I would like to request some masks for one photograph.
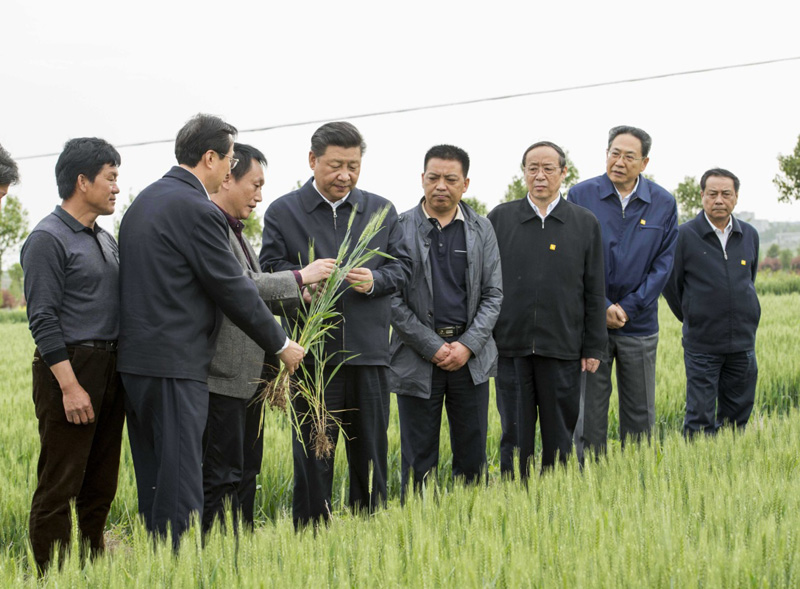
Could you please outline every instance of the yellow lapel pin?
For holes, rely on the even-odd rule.
[[[646,221],[645,219],[641,219],[640,222],[641,225],[646,225]]]
[[[556,249],[556,245],[554,244],[550,244],[549,248],[552,252],[553,251]]]

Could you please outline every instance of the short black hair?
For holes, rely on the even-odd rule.
[[[67,141],[56,163],[55,172],[59,196],[63,200],[68,200],[74,193],[77,180],[80,175],[83,175],[93,183],[105,165],[119,166],[121,162],[120,154],[111,144],[100,138],[90,137],[88,138],[75,138]]]
[[[444,160],[454,160],[460,162],[462,168],[463,176],[467,178],[470,165],[470,160],[466,151],[456,146],[445,144],[440,144],[429,149],[425,156],[424,163],[424,169],[427,169],[427,164],[431,159],[436,158]]]
[[[19,174],[17,164],[11,157],[10,153],[7,151],[0,144],[0,185],[9,185],[19,183]]]
[[[726,169],[718,168],[714,168],[706,171],[701,178],[700,183],[701,191],[705,190],[707,179],[710,177],[724,177],[732,179],[734,184],[734,191],[738,194],[740,185],[740,181],[736,175]]]
[[[209,150],[214,151],[221,155],[227,154],[235,137],[238,133],[237,129],[217,116],[199,113],[193,117],[181,128],[176,137],[175,146],[175,155],[179,164],[195,167]]]
[[[233,177],[237,182],[250,171],[252,164],[254,160],[262,166],[267,167],[267,160],[263,153],[255,147],[246,144],[234,143],[234,158],[238,159],[239,163],[230,171]]]
[[[642,148],[642,157],[647,158],[652,145],[652,138],[648,133],[641,129],[636,127],[622,125],[614,127],[609,131],[608,148],[610,148],[613,141],[618,135],[629,134],[640,140]]]
[[[549,147],[555,150],[559,156],[559,165],[562,170],[566,165],[566,155],[563,149],[554,143],[549,141],[539,141],[529,146],[525,151],[523,155],[521,167],[524,169],[527,155],[530,151],[539,147]]]
[[[362,155],[366,152],[366,144],[361,134],[355,126],[348,122],[341,121],[339,122],[333,122],[324,124],[315,131],[311,139],[311,151],[317,157],[321,157],[325,152],[328,146],[335,146],[347,148],[359,147]]]

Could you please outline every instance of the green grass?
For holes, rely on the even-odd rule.
[[[753,420],[743,436],[727,431],[715,439],[686,444],[679,434],[683,418],[684,378],[679,325],[662,304],[657,387],[657,433],[653,445],[620,450],[618,442],[610,444],[608,457],[580,472],[575,464],[531,481],[529,488],[499,480],[499,419],[492,403],[490,407],[488,487],[462,488],[449,480],[451,458],[446,426],[442,431],[442,469],[425,496],[399,506],[399,428],[394,404],[389,435],[389,508],[369,518],[351,517],[345,508],[346,478],[344,451],[339,452],[334,488],[334,516],[330,527],[297,535],[291,526],[291,431],[286,418],[274,413],[266,423],[265,456],[258,492],[255,534],[243,534],[238,543],[218,532],[201,551],[196,529],[187,535],[177,558],[163,545],[155,549],[136,519],[135,479],[126,440],[118,494],[108,521],[114,551],[86,566],[73,556],[58,574],[49,575],[45,584],[56,586],[230,587],[331,585],[336,586],[635,586],[639,587],[730,586],[797,586],[800,579],[800,453],[800,415],[796,409],[800,387],[800,357],[795,325],[800,314],[800,294],[782,296],[762,295],[763,317],[758,339],[760,377]],[[35,585],[26,545],[28,509],[35,482],[38,439],[30,392],[30,364],[33,348],[26,324],[1,324],[0,331],[4,351],[0,359],[0,445],[0,583],[4,587]],[[618,421],[615,407],[609,421],[614,436]]]

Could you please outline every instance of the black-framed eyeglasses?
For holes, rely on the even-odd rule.
[[[220,157],[226,157],[230,159],[231,164],[230,166],[231,170],[235,168],[238,164],[239,163],[239,159],[229,155],[217,152]]]

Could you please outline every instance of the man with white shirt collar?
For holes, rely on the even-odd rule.
[[[215,349],[216,338],[224,315],[268,353],[277,354],[292,372],[303,358],[304,350],[288,337],[269,310],[253,280],[246,275],[230,247],[227,218],[208,196],[218,191],[237,161],[234,155],[235,128],[215,116],[199,114],[188,121],[176,136],[175,153],[178,164],[139,194],[124,215],[120,229],[120,326],[118,367],[126,392],[126,416],[137,485],[139,509],[149,532],[164,536],[170,528],[175,549],[194,512],[202,521],[203,505],[202,439],[207,420],[209,402],[208,371]]]
[[[683,344],[687,382],[684,433],[687,437],[702,432],[713,435],[723,425],[745,426],[752,410],[758,373],[755,351],[755,336],[760,317],[760,306],[754,285],[758,266],[759,238],[757,231],[751,225],[733,217],[732,213],[738,199],[739,179],[727,169],[715,168],[705,172],[701,179],[703,211],[692,220],[680,226],[673,270],[663,294],[674,314],[683,324]]]
[[[391,205],[383,228],[369,245],[393,257],[374,256],[363,268],[354,269],[346,278],[353,285],[342,293],[336,304],[340,317],[328,333],[324,353],[329,357],[324,398],[327,410],[342,422],[348,454],[350,481],[349,505],[355,511],[372,511],[386,502],[389,402],[388,366],[389,362],[389,329],[392,295],[404,286],[410,273],[411,264],[394,208],[389,201],[375,194],[356,188],[365,144],[360,132],[349,122],[332,122],[322,126],[312,135],[309,164],[314,176],[300,188],[279,198],[270,205],[265,215],[262,247],[259,259],[263,272],[296,270],[309,263],[309,243],[313,242],[315,258],[335,258],[354,214],[350,227],[352,248],[373,214]],[[331,511],[334,456],[317,460],[311,442],[311,423],[302,425],[302,439],[293,434],[294,479],[293,518],[296,527],[328,519]],[[339,432],[335,423],[327,431],[335,450]],[[299,398],[294,409],[301,413],[308,409]]]
[[[498,352],[491,334],[503,302],[499,253],[492,225],[461,200],[469,185],[469,156],[463,149],[450,145],[436,145],[426,153],[422,178],[423,200],[412,209],[400,215],[399,221],[414,264],[411,280],[392,300],[392,350],[391,377],[392,391],[397,394],[402,450],[402,497],[406,495],[411,473],[417,490],[438,465],[442,411],[446,407],[450,431],[453,477],[461,477],[468,483],[478,483],[486,473],[486,444],[490,377],[495,375]]]
[[[606,173],[578,184],[570,189],[567,199],[589,210],[597,217],[602,229],[606,296],[606,321],[608,332],[608,347],[596,372],[585,377],[582,413],[576,438],[578,454],[582,456],[584,447],[597,453],[605,451],[607,437],[609,402],[612,390],[611,372],[615,362],[618,397],[620,439],[624,445],[629,437],[635,439],[649,435],[655,421],[655,370],[658,339],[658,299],[671,270],[677,233],[677,209],[675,199],[664,189],[643,175],[648,163],[652,139],[644,130],[630,126],[616,126],[609,131]]]
[[[526,198],[498,205],[488,216],[496,233],[502,264],[503,286],[503,304],[494,332],[499,354],[512,359],[518,383],[518,438],[522,479],[528,478],[534,451],[535,429],[538,416],[542,435],[542,470],[552,467],[558,459],[564,463],[572,450],[572,438],[579,413],[581,373],[596,371],[606,343],[602,242],[599,223],[590,212],[561,198],[560,188],[567,171],[565,152],[553,142],[541,141],[530,146],[522,156],[525,180],[529,190]]]

